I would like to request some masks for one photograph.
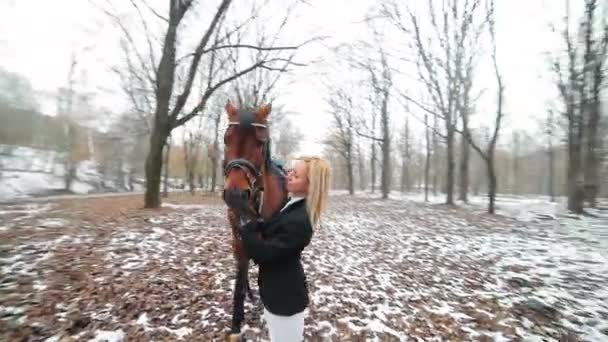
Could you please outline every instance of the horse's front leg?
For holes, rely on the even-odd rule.
[[[241,327],[244,318],[244,301],[249,288],[248,283],[248,267],[249,263],[247,258],[241,253],[237,256],[237,275],[233,295],[233,311],[230,341],[240,341]]]

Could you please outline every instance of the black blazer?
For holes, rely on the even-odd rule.
[[[246,252],[259,266],[258,282],[261,299],[266,309],[270,312],[277,315],[290,316],[304,310],[309,302],[308,291],[304,272],[301,261],[301,252],[309,244],[312,237],[313,230],[307,213],[305,199],[294,203],[265,223],[249,223],[242,228],[242,241]]]

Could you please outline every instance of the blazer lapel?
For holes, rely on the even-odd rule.
[[[265,228],[262,232],[266,235],[270,235],[276,231],[281,225],[281,221],[286,219],[290,215],[292,211],[302,206],[305,200],[301,200],[292,204],[284,210],[275,214],[271,219],[264,224]]]

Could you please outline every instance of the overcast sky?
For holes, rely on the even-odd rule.
[[[55,103],[51,95],[66,82],[71,53],[76,50],[83,51],[80,63],[87,66],[80,69],[81,77],[85,78],[90,89],[99,93],[98,104],[117,110],[127,105],[124,100],[107,93],[109,89],[120,95],[120,88],[109,72],[109,67],[118,63],[122,57],[118,44],[119,32],[105,23],[102,13],[87,0],[61,0],[51,1],[29,0],[1,0],[0,5],[0,63],[3,68],[23,74],[41,94],[49,94],[49,98],[40,100],[44,112],[51,114],[55,111]],[[555,38],[549,30],[548,24],[562,9],[563,1],[531,0],[497,0],[497,25],[500,67],[506,80],[507,91],[506,102],[508,117],[508,127],[532,130],[537,124],[537,117],[544,115],[547,101],[555,93],[549,81],[545,52],[555,48]],[[288,110],[295,113],[292,119],[302,130],[306,137],[301,149],[303,153],[320,153],[322,147],[318,142],[323,136],[329,120],[324,101],[326,90],[321,87],[318,72],[328,70],[326,64],[304,68],[292,74],[288,89],[281,89],[281,95],[277,101],[285,105]],[[330,37],[326,45],[351,42],[357,39],[365,28],[360,22],[374,2],[365,0],[352,1],[344,0],[310,0],[310,6],[302,6],[288,29],[300,37],[309,34],[322,34]],[[303,57],[323,56],[330,63],[332,54],[321,45],[305,47]],[[404,36],[390,37],[388,46],[402,46]],[[396,125],[404,119],[398,113],[394,119]],[[340,82],[340,75],[332,75],[335,82]]]

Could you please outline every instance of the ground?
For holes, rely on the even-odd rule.
[[[305,331],[307,341],[402,341],[409,340],[552,341],[608,341],[608,220],[604,218],[542,216],[522,222],[505,216],[488,216],[478,206],[450,207],[439,204],[424,204],[408,196],[384,201],[371,196],[351,197],[335,193],[330,199],[329,210],[303,257],[311,295]],[[0,205],[0,341],[151,341],[175,340],[202,341],[222,340],[230,321],[234,269],[224,205],[217,196],[174,194],[160,210],[142,210],[142,195]],[[260,314],[260,301],[247,302],[244,335],[250,341],[267,340]],[[257,277],[254,266],[250,276],[254,285]]]

